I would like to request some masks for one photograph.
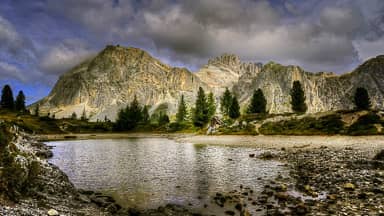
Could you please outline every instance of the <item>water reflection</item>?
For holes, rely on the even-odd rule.
[[[256,191],[260,191],[264,180],[273,178],[282,169],[276,161],[264,161],[248,157],[249,153],[257,153],[257,150],[247,147],[231,147],[187,144],[181,144],[165,138],[134,138],[136,139],[92,140],[60,141],[47,143],[57,147],[53,148],[54,157],[49,161],[57,165],[67,174],[76,187],[84,189],[105,191],[113,195],[118,201],[126,206],[142,208],[156,208],[161,205],[172,203],[187,205],[191,204],[197,208],[201,207],[204,203],[209,202],[211,196],[217,192],[231,191],[241,185],[249,186]]]

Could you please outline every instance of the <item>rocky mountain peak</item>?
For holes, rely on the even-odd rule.
[[[384,55],[381,55],[377,56],[368,60],[359,66],[356,70],[356,71],[369,73],[373,72],[380,73],[384,73],[384,66],[383,68],[384,62]]]
[[[237,67],[241,64],[240,58],[236,55],[232,54],[228,54],[226,53],[222,55],[208,60],[208,65],[222,66]]]
[[[225,54],[209,60],[207,64],[195,73],[180,68],[172,67],[159,61],[144,50],[110,45],[93,58],[87,60],[62,75],[49,95],[37,103],[40,107],[41,114],[55,114],[56,118],[69,117],[74,111],[79,116],[85,111],[92,121],[108,118],[114,120],[119,109],[127,105],[132,99],[136,95],[141,104],[151,105],[150,111],[153,112],[165,106],[170,114],[175,114],[179,98],[182,93],[189,105],[193,104],[199,87],[203,87],[208,92],[213,92],[217,99],[227,87],[236,93],[242,106],[246,106],[249,101],[254,89],[262,89],[268,101],[267,108],[270,113],[280,113],[291,112],[289,92],[293,81],[300,80],[306,93],[308,113],[354,108],[350,99],[353,95],[356,87],[365,87],[370,94],[373,109],[382,109],[384,97],[384,55],[378,56],[365,62],[352,72],[341,76],[328,73],[313,73],[307,72],[297,66],[287,66],[272,62],[266,64],[247,62],[242,62],[238,56],[231,54]],[[33,111],[33,105],[29,108]]]

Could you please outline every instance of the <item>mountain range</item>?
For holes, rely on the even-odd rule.
[[[384,91],[384,55],[378,56],[365,62],[351,72],[342,75],[326,72],[313,73],[305,71],[298,66],[286,66],[272,62],[266,64],[242,62],[237,55],[227,54],[208,60],[208,63],[194,73],[185,68],[173,67],[163,63],[145,51],[137,48],[129,48],[109,45],[94,57],[83,62],[61,76],[48,96],[30,106],[32,112],[35,106],[39,105],[40,114],[54,114],[56,118],[70,117],[74,111],[79,117],[84,111],[91,121],[104,120],[106,116],[110,121],[116,118],[118,110],[130,103],[135,94],[141,104],[149,105],[151,113],[161,110],[167,110],[168,114],[175,114],[180,96],[183,94],[188,105],[192,108],[199,86],[207,92],[213,92],[218,103],[223,92],[227,87],[238,96],[243,110],[250,100],[254,89],[262,88],[267,101],[267,110],[271,113],[284,113],[291,112],[290,99],[290,91],[293,81],[299,80],[304,88],[309,113],[349,109],[353,108],[353,95],[357,87],[363,87],[367,89],[374,109],[383,109]]]

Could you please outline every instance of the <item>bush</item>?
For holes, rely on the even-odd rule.
[[[175,132],[189,129],[193,128],[193,125],[189,123],[185,122],[173,122],[168,125],[168,132]]]
[[[376,154],[373,159],[376,160],[380,160],[384,161],[384,150],[382,150]]]
[[[342,121],[340,116],[336,114],[331,114],[333,115],[324,116],[317,119],[312,117],[306,117],[301,119],[297,119],[285,120],[278,122],[271,122],[263,124],[259,129],[260,133],[268,135],[332,135],[341,133],[344,129],[344,125]]]
[[[380,117],[377,114],[373,113],[369,113],[369,114],[361,116],[358,120],[349,127],[347,133],[349,135],[374,135],[378,134],[377,127],[376,129],[375,124],[377,124],[381,123]]]
[[[21,157],[26,156],[20,153],[14,144],[10,143],[11,138],[12,134],[9,133],[6,127],[8,126],[0,125],[0,138],[1,142],[0,151],[0,167],[2,167],[0,170],[0,196],[12,201],[16,202],[24,195],[29,191],[30,187],[35,181],[40,172],[40,165],[38,161],[27,162],[26,167],[24,167],[23,162],[15,159],[19,156]]]

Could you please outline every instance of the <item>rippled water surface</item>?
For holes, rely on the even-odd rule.
[[[54,156],[50,162],[60,167],[69,177],[76,187],[84,189],[102,191],[112,195],[122,204],[128,207],[147,208],[153,208],[170,203],[187,205],[201,208],[203,204],[210,201],[216,192],[227,192],[239,188],[239,185],[249,186],[256,191],[260,191],[264,182],[275,177],[283,168],[279,162],[271,161],[264,161],[249,157],[250,153],[262,153],[256,149],[248,147],[215,146],[180,143],[164,138],[133,138],[131,139],[93,140],[59,141],[49,142],[48,145],[55,146],[53,150]]]

